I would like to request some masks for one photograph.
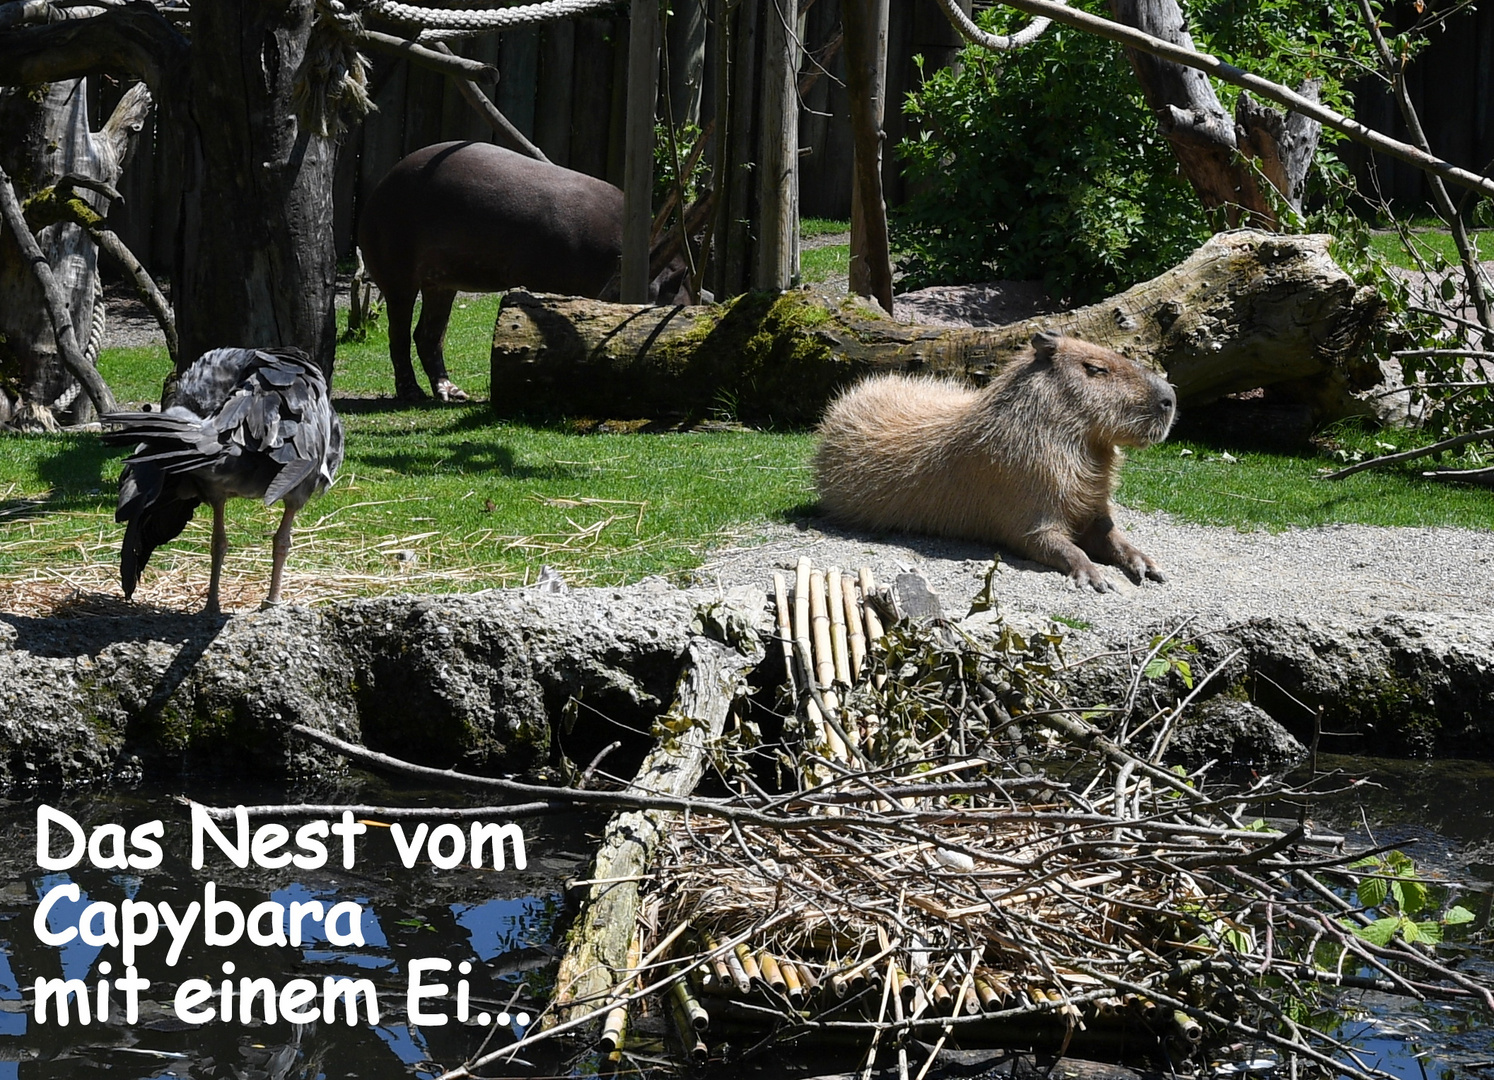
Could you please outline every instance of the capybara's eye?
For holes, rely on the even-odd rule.
[[[1109,375],[1110,371],[1106,366],[1086,362],[1083,366],[1090,377],[1105,375]]]

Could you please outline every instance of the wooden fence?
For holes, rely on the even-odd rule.
[[[557,164],[621,183],[628,24],[626,18],[583,18],[477,39],[461,45],[460,53],[494,64],[501,74],[495,94],[498,107]],[[377,57],[373,78],[376,112],[346,136],[336,181],[335,222],[338,251],[350,254],[359,202],[397,160],[419,147],[451,139],[492,140],[492,134],[444,77],[401,60]],[[1435,152],[1458,165],[1483,171],[1494,155],[1494,10],[1483,6],[1456,17],[1414,64],[1409,81]],[[805,216],[848,218],[850,205],[851,143],[842,54],[835,46],[840,20],[839,0],[813,0],[801,21],[800,36],[806,55],[801,67],[800,160],[800,212]],[[929,72],[954,61],[960,43],[934,0],[899,0],[891,5],[884,182],[890,204],[899,204],[906,195],[894,148],[910,131],[900,106],[918,79],[918,55]],[[126,202],[112,215],[116,231],[152,270],[169,273],[176,231],[179,156],[156,142],[162,137],[151,123],[120,186]],[[1424,178],[1409,166],[1377,158],[1374,170],[1359,148],[1346,142],[1340,151],[1363,181],[1374,177],[1385,195],[1408,203],[1425,199]],[[1357,115],[1365,124],[1403,139],[1407,136],[1389,97],[1372,84],[1360,88]],[[122,90],[106,84],[93,87],[93,119],[97,127]],[[710,118],[713,105],[707,93],[701,101],[701,122]],[[701,82],[713,84],[713,58],[708,55]],[[815,58],[828,50],[831,54],[818,78]],[[706,0],[676,0],[675,9]]]

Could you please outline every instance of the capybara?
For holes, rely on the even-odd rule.
[[[849,389],[830,405],[819,428],[820,446],[814,463],[822,510],[834,520],[850,526],[913,532],[986,541],[1067,572],[1075,582],[1103,592],[1114,588],[1095,562],[1115,564],[1137,581],[1165,579],[1153,560],[1132,545],[1114,523],[1110,501],[1123,455],[1119,446],[1143,446],[1165,439],[1176,414],[1176,394],[1165,379],[1140,364],[1100,346],[1050,333],[1042,333],[983,389],[972,389],[947,380],[893,375],[874,377]]]
[[[444,338],[457,291],[498,292],[521,286],[537,291],[598,298],[619,270],[622,247],[623,191],[603,180],[482,142],[448,142],[419,149],[398,162],[371,192],[359,215],[358,240],[367,272],[387,300],[389,343],[397,397],[407,400],[424,398],[410,359],[411,323],[417,295],[424,301],[413,339],[433,392],[441,400],[465,400],[467,395],[448,378],[444,356]],[[651,285],[651,295],[677,296],[678,279],[662,277]]]

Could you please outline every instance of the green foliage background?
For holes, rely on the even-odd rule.
[[[1055,25],[1032,46],[1004,55],[973,47],[964,50],[959,65],[929,74],[904,105],[919,132],[899,147],[915,193],[894,219],[894,244],[902,254],[903,288],[1001,278],[1045,281],[1054,298],[1083,303],[1121,290],[1176,263],[1223,223],[1201,207],[1150,112],[1121,47],[1091,35]],[[1348,108],[1346,81],[1368,55],[1369,43],[1351,3],[1304,0],[1216,0],[1187,6],[1196,46],[1268,78],[1295,86],[1308,77],[1322,80],[1321,98],[1335,108]],[[1326,150],[1320,150],[1308,196],[1318,204],[1342,209],[1347,172]],[[980,21],[989,30],[1009,33],[1028,17],[999,8],[984,12]],[[1232,108],[1237,91],[1220,89],[1224,107]],[[1081,8],[1106,15],[1105,5],[1085,0]]]

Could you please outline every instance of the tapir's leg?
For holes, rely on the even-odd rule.
[[[410,354],[411,338],[411,326],[416,293],[412,290],[407,296],[401,292],[385,290],[390,356],[394,371],[396,397],[403,401],[423,400],[426,396],[416,379]]]
[[[444,355],[444,340],[456,291],[437,290],[427,287],[422,292],[422,311],[414,335],[417,350],[434,394],[442,401],[466,401],[468,396],[450,380],[446,370]]]

